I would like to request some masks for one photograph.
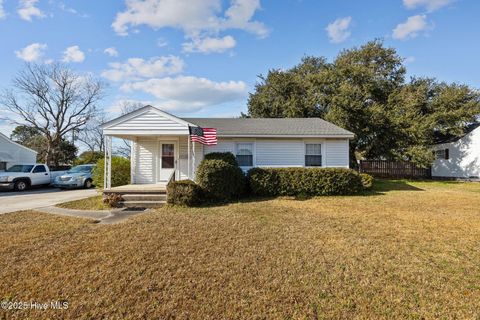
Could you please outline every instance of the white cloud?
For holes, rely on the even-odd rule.
[[[455,0],[403,0],[403,3],[405,7],[409,9],[413,9],[422,6],[420,7],[424,7],[430,12],[441,8],[453,2]]]
[[[81,13],[79,12],[75,9],[71,7],[68,7],[65,3],[61,2],[59,2],[58,5],[61,10],[68,13],[78,16],[82,18],[87,18],[90,16],[87,14]]]
[[[66,49],[63,53],[63,57],[62,61],[67,63],[71,62],[75,62],[79,63],[84,61],[85,60],[85,56],[84,52],[81,51],[79,45],[74,45],[76,46],[71,46],[67,48]]]
[[[340,18],[329,24],[326,28],[326,30],[331,42],[336,43],[340,43],[344,41],[350,37],[351,33],[349,29],[351,24],[352,18],[350,17],[343,17],[345,18]]]
[[[211,38],[213,37],[197,38],[193,39],[191,42],[187,42],[183,44],[183,52],[194,52],[209,53],[213,52],[220,53],[235,47],[236,43],[235,39],[231,36],[226,36],[222,38]]]
[[[37,7],[36,6],[38,0],[20,0],[20,5],[17,11],[17,12],[21,19],[28,21],[32,21],[32,18],[35,17],[40,18],[44,18],[45,14]]]
[[[32,62],[39,61],[42,57],[44,54],[45,49],[46,50],[47,46],[46,44],[38,43],[33,43],[18,51],[15,51],[16,56],[21,59],[28,62]]]
[[[168,27],[180,29],[186,33],[189,37],[196,36],[203,33],[214,34],[230,28],[245,30],[264,38],[268,34],[268,30],[263,23],[252,20],[256,11],[260,9],[260,0],[231,0],[231,5],[222,13],[222,0],[128,0],[126,3],[126,10],[118,13],[112,25],[113,29],[120,35],[127,35],[130,27],[136,27],[142,25],[146,25],[152,28],[157,29]]]
[[[393,31],[392,37],[395,39],[404,40],[411,38],[415,38],[421,32],[432,28],[427,23],[426,15],[416,15],[408,18],[406,22],[398,24]]]
[[[104,53],[107,54],[112,57],[117,57],[118,55],[118,51],[113,47],[109,47],[104,50]]]
[[[406,58],[405,57],[404,62],[408,64],[412,63],[416,61],[416,58],[414,56],[410,56]]]
[[[158,38],[157,41],[157,43],[156,43],[159,48],[160,46],[160,48],[168,46],[168,41],[163,38]]]
[[[245,83],[241,81],[215,82],[205,78],[201,78],[190,76],[180,76],[173,78],[171,77],[151,79],[143,81],[124,84],[121,89],[127,92],[135,90],[145,92],[152,95],[161,101],[157,103],[167,110],[184,111],[189,111],[198,110],[203,108],[241,99],[246,97],[247,93],[247,87]]]
[[[6,17],[6,15],[3,5],[3,0],[0,0],[0,19],[2,19]]]
[[[103,71],[102,76],[112,81],[122,81],[137,80],[143,78],[159,77],[161,76],[178,74],[183,71],[185,65],[183,60],[176,56],[171,55],[167,56],[155,57],[148,60],[140,58],[130,58],[124,63],[109,63],[110,69]]]

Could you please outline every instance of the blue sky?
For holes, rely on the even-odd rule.
[[[332,59],[344,48],[360,45],[375,38],[384,39],[386,45],[395,47],[405,60],[409,75],[430,76],[449,82],[465,83],[480,88],[480,41],[478,41],[480,2],[472,0],[366,0],[358,1],[282,0],[139,0],[119,1],[77,0],[0,0],[0,55],[1,59],[0,88],[10,87],[12,78],[26,61],[42,63],[61,61],[81,73],[91,73],[102,79],[108,86],[102,106],[110,117],[117,115],[122,101],[139,101],[152,104],[178,115],[199,116],[235,116],[246,111],[247,94],[252,91],[259,74],[265,74],[270,68],[288,68],[299,62],[303,55],[320,55]],[[0,130],[9,136],[12,125],[4,121],[0,125]],[[4,117],[10,115],[4,110],[0,110]]]

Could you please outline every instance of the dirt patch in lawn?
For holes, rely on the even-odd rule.
[[[141,215],[121,224],[103,226],[76,219],[29,212],[0,215],[0,300],[49,302],[53,300],[68,301],[68,310],[0,310],[0,316],[11,319],[42,318],[74,319],[115,318],[127,319],[178,318],[216,319],[223,318],[478,318],[480,314],[480,196],[480,184],[404,182],[412,188],[383,186],[368,196],[314,198],[303,201],[282,199],[240,203],[223,206],[191,209],[165,207],[152,213]]]

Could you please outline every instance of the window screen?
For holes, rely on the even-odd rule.
[[[249,167],[253,166],[253,144],[251,143],[238,143],[237,146],[237,151],[236,158],[239,165],[239,166],[244,167]]]
[[[306,144],[305,151],[305,166],[320,166],[322,165],[321,144]]]

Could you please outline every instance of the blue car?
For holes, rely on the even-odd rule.
[[[92,172],[95,165],[93,164],[82,165],[76,166],[72,168],[65,173],[61,175],[56,177],[53,184],[56,187],[64,189],[71,188],[91,188],[93,185]]]

